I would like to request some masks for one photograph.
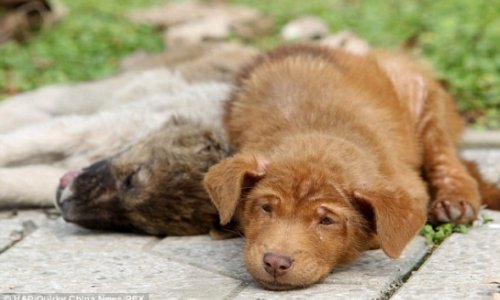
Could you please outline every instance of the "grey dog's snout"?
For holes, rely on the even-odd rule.
[[[64,200],[66,199],[68,195],[66,194],[70,193],[69,188],[74,180],[79,176],[81,172],[79,171],[68,171],[60,178],[58,187],[56,193],[56,205],[60,210],[60,211],[64,213],[67,209],[68,203]]]
[[[71,184],[71,182],[82,172],[78,171],[70,171],[66,173],[60,178],[59,187],[59,188],[64,189]]]

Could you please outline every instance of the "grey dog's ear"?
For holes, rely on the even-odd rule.
[[[243,154],[239,154],[226,159],[211,167],[205,177],[203,183],[212,201],[219,213],[220,221],[222,225],[229,223],[234,214],[242,194],[242,190],[246,191],[254,185],[256,181],[264,176],[266,167],[268,163],[267,160],[259,158],[253,155]]]

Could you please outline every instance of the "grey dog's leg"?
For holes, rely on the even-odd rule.
[[[64,174],[64,170],[59,168],[45,165],[33,165],[29,166],[10,168],[0,168],[0,209],[5,208],[45,207],[52,207],[54,202],[54,197],[58,182],[60,177]]]
[[[74,139],[79,139],[78,133],[71,129],[71,124],[79,124],[75,122],[69,122],[70,118],[58,118],[56,119],[39,124],[25,127],[7,134],[0,135],[0,166],[7,167],[36,164],[43,164],[61,160],[66,156],[71,154],[67,152],[79,143]]]
[[[134,141],[148,131],[152,124],[162,123],[153,115],[141,112],[125,111],[118,111],[86,116],[70,116],[60,117],[38,125],[29,126],[4,135],[0,135],[0,166],[9,167],[38,164],[46,164],[57,162],[68,167],[74,167],[63,163],[69,159],[75,164],[82,166],[92,161],[108,156]],[[147,115],[153,121],[147,122]],[[163,116],[159,119],[163,121]]]

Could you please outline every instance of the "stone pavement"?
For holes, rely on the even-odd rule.
[[[422,237],[418,237],[409,245],[400,259],[392,261],[379,250],[367,252],[353,264],[338,268],[322,283],[303,290],[280,292],[267,291],[256,285],[245,269],[242,256],[243,239],[212,241],[208,236],[160,238],[127,234],[96,232],[77,227],[43,211],[21,211],[17,213],[5,211],[0,213],[0,299],[8,299],[4,293],[147,293],[150,299],[374,299],[493,299],[495,293],[500,293],[500,212],[484,211],[494,222],[473,228],[468,234],[454,234],[432,253]],[[466,157],[477,160],[489,179],[498,180],[500,173],[500,149],[470,149],[463,152]]]

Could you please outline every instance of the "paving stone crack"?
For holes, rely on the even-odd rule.
[[[406,273],[402,275],[399,279],[391,283],[386,290],[381,292],[381,296],[376,299],[383,300],[387,300],[391,298],[412,276],[416,272],[420,269],[423,265],[432,255],[432,253],[440,246],[436,246],[429,249],[425,255],[417,261],[415,265]]]
[[[9,238],[10,242],[0,248],[0,254],[4,253],[33,232],[39,227],[33,222],[34,221],[29,220],[22,222],[22,229],[20,230],[13,230],[10,234]]]
[[[250,284],[246,282],[241,282],[237,287],[233,289],[230,293],[223,298],[223,300],[229,300],[234,299]]]
[[[149,252],[153,252],[152,250],[162,239],[157,237],[153,237],[142,247],[142,251]]]
[[[168,260],[187,265],[206,271],[230,278],[241,281],[244,281],[244,279],[235,276],[227,272],[224,272],[216,269],[208,268],[192,262],[188,260],[181,259],[164,254],[160,252],[148,249],[149,250],[145,250],[147,253],[164,258]]]

